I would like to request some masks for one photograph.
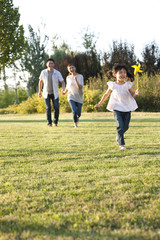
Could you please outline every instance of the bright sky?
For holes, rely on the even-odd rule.
[[[21,15],[20,23],[24,26],[25,30],[27,30],[29,24],[37,31],[38,26],[41,26],[41,22],[46,23],[45,34],[49,36],[51,41],[54,35],[57,34],[70,46],[72,50],[79,50],[82,45],[82,36],[81,32],[89,26],[90,31],[95,33],[98,38],[97,43],[97,50],[107,51],[112,44],[113,40],[122,40],[122,42],[126,41],[130,44],[134,44],[136,56],[141,58],[141,53],[145,45],[154,41],[160,46],[160,33],[159,29],[160,17],[159,10],[160,12],[160,0],[100,0],[96,1],[92,0],[44,0],[13,0],[14,6],[19,7],[19,11]],[[51,53],[51,43],[49,46],[49,53]]]

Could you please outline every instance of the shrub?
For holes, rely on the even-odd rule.
[[[100,100],[103,94],[101,90],[90,90],[88,86],[86,86],[84,87],[83,104],[83,111],[88,112],[96,111],[95,107],[94,109],[95,104],[97,104]],[[99,111],[106,111],[106,106],[105,104],[101,106],[98,110]]]
[[[16,94],[14,90],[11,90],[7,89],[5,90],[1,90],[0,93],[0,108],[5,108],[9,106],[9,105],[13,105],[16,101]],[[20,87],[17,91],[17,99],[20,104],[23,101],[27,100],[28,96],[28,94],[26,90],[21,88]]]
[[[12,105],[7,108],[7,110],[11,113],[17,113],[21,114],[32,113],[41,113],[45,112],[45,104],[43,98],[39,98],[38,95],[39,94],[35,94],[33,95],[31,96],[33,97],[29,97],[26,101],[24,101],[21,103],[17,105],[17,104]]]
[[[59,91],[59,96],[60,110],[62,112],[71,112],[71,110],[68,102],[67,95],[66,93],[66,95],[62,95],[61,92],[61,88]]]
[[[160,75],[152,76],[148,77],[147,75],[143,74],[139,79],[139,86],[141,93],[139,97],[138,96],[136,100],[139,106],[138,111],[145,111],[156,112],[160,111]],[[98,90],[98,84],[102,84],[101,79],[99,77],[96,82],[95,80],[93,85],[91,80],[89,85],[84,86],[83,104],[82,111],[86,112],[90,112],[94,111],[103,112],[107,111],[106,107],[108,100],[99,108],[97,109],[94,108],[94,105],[98,103],[103,95],[107,89],[107,79],[103,80],[103,91],[102,86]],[[26,113],[44,113],[46,108],[45,107],[45,103],[43,97],[39,98],[37,93],[31,96],[25,101],[19,104],[14,104],[5,109],[1,109],[0,112],[1,114],[10,113],[19,113],[23,114]],[[67,95],[61,95],[61,89],[59,89],[59,93],[60,109],[61,112],[71,112],[71,110],[67,99]],[[7,93],[4,98],[10,95],[10,100],[14,95]],[[133,84],[133,89],[137,88],[135,80]],[[0,100],[3,100],[2,95],[0,91]],[[26,97],[26,95],[23,96]]]
[[[12,104],[14,104],[16,97],[15,93],[14,91],[4,90],[2,91],[0,91],[0,108],[5,108]]]
[[[20,88],[18,88],[17,93],[18,103],[22,103],[20,102],[27,100],[28,96],[28,92],[24,89]]]
[[[149,76],[148,78],[147,74],[143,74],[143,75],[139,77],[139,82],[140,96],[137,97],[136,100],[138,104],[138,111],[157,112],[159,112],[160,110],[160,75]],[[134,89],[138,88],[137,87],[136,85],[137,83],[135,79],[133,86]]]

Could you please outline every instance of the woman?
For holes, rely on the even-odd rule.
[[[63,94],[67,94],[65,93],[68,92],[68,101],[70,105],[73,115],[73,119],[75,127],[76,129],[78,126],[79,119],[81,115],[81,110],[83,102],[83,86],[84,84],[83,75],[77,73],[74,65],[69,64],[67,67],[67,69],[69,73],[66,79],[66,88],[64,92],[63,90]]]

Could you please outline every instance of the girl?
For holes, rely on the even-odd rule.
[[[109,96],[111,94],[107,107],[108,110],[114,112],[114,116],[117,124],[117,135],[116,140],[119,144],[120,151],[121,150],[126,150],[125,146],[124,138],[124,134],[128,129],[131,116],[131,111],[135,111],[138,107],[136,102],[134,98],[138,95],[139,95],[139,90],[138,88],[135,92],[132,88],[133,83],[132,82],[134,79],[127,69],[125,65],[115,64],[113,67],[112,72],[110,73],[112,77],[114,77],[116,81],[115,82],[111,81],[108,82],[108,89],[98,104],[95,105],[95,108],[97,108],[101,106],[101,105]]]
[[[65,91],[63,91],[63,95],[64,93],[65,95],[68,90],[68,101],[70,105],[73,115],[73,119],[75,127],[76,128],[78,127],[79,119],[81,115],[81,110],[83,102],[83,88],[84,82],[83,77],[82,75],[77,73],[74,65],[69,64],[67,67],[69,74],[66,79],[66,83],[67,83]]]

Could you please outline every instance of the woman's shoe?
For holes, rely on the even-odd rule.
[[[127,148],[122,145],[120,145],[119,148],[121,150],[127,150],[125,149]]]

